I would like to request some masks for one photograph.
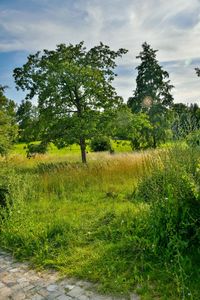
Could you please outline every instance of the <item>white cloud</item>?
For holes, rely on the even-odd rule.
[[[50,49],[55,47],[55,45],[62,42],[69,43],[74,43],[84,40],[88,47],[95,45],[101,41],[116,49],[120,47],[128,48],[129,52],[119,63],[124,65],[134,67],[139,63],[134,57],[141,51],[141,44],[145,41],[149,42],[153,48],[159,49],[158,58],[161,61],[169,61],[176,60],[185,61],[185,67],[184,72],[179,73],[178,68],[182,69],[181,65],[173,68],[169,67],[170,77],[176,87],[174,94],[177,99],[193,99],[198,98],[199,93],[198,86],[198,80],[193,69],[195,67],[191,63],[193,58],[200,57],[200,0],[194,0],[187,1],[183,0],[174,0],[173,2],[162,0],[146,0],[142,1],[138,0],[84,0],[70,1],[72,0],[54,1],[46,0],[42,2],[38,0],[31,0],[31,4],[40,5],[40,9],[33,11],[29,8],[28,1],[24,1],[26,7],[22,9],[10,6],[2,8],[0,12],[0,22],[1,34],[0,51],[25,50],[32,52],[46,48]],[[131,95],[134,88],[134,79],[131,75],[126,77],[123,73],[117,80],[115,84],[119,92],[126,98]]]

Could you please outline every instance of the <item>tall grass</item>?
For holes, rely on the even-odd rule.
[[[101,291],[116,293],[127,293],[131,290],[135,290],[142,295],[142,299],[198,299],[198,292],[200,280],[198,272],[199,256],[199,217],[198,213],[199,205],[199,150],[193,150],[183,147],[170,149],[155,150],[142,153],[112,155],[106,154],[89,154],[89,163],[85,166],[74,160],[67,160],[50,156],[40,157],[33,160],[25,160],[14,157],[10,160],[1,163],[1,181],[4,185],[9,182],[10,192],[9,197],[13,198],[13,205],[2,212],[0,241],[2,247],[10,251],[19,259],[28,259],[37,267],[54,267],[64,274],[70,276],[88,279],[98,283]]]

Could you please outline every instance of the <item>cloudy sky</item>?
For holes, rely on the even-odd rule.
[[[96,45],[101,41],[116,50],[122,47],[128,49],[128,53],[119,61],[117,70],[118,76],[114,84],[118,92],[125,100],[132,95],[135,85],[135,79],[137,75],[135,68],[140,62],[136,58],[141,49],[141,44],[146,40],[154,49],[158,49],[157,57],[163,68],[169,72],[171,81],[175,88],[173,92],[176,102],[192,103],[197,102],[200,106],[200,79],[196,75],[194,68],[200,65],[200,0],[172,0],[174,2],[163,0],[59,0],[0,0],[0,83],[11,87],[6,91],[7,96],[19,102],[24,98],[23,93],[15,91],[15,85],[12,76],[12,70],[26,62],[27,55],[43,49],[54,49],[58,43],[78,43],[83,40],[88,48]]]

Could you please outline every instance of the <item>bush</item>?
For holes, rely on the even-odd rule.
[[[9,190],[7,186],[1,186],[0,184],[0,207],[6,207],[7,205],[7,199],[9,194]]]
[[[15,177],[16,176],[15,172],[8,170],[5,167],[4,169],[3,163],[0,167],[0,216],[2,212],[3,214],[3,209],[6,208],[6,212],[8,208],[9,209],[12,204],[13,200],[13,198],[12,200],[14,192],[13,190],[15,189],[14,184],[16,182]]]
[[[183,155],[182,151],[178,152],[181,159],[181,163],[173,158],[176,156],[173,152],[169,154],[169,160],[163,161],[163,166],[156,170],[148,177],[143,180],[139,185],[136,194],[137,199],[148,202],[150,206],[149,233],[156,251],[167,251],[168,254],[173,254],[177,249],[182,253],[190,248],[199,245],[200,239],[199,229],[200,227],[200,204],[199,185],[198,164],[198,160],[196,160],[196,171],[193,173],[193,166],[189,168],[188,163],[190,163],[192,152],[190,153],[187,149],[187,155]],[[195,154],[192,159],[195,160]]]
[[[37,154],[45,154],[47,151],[48,144],[46,143],[41,142],[40,144],[28,144],[27,148],[28,148],[27,152],[27,156],[28,158],[33,157]]]
[[[96,137],[91,140],[91,144],[90,145],[92,151],[96,152],[105,151],[109,151],[111,150],[111,146],[110,139],[107,137],[103,136],[100,136]]]
[[[188,136],[187,134],[186,141],[189,146],[195,147],[199,147],[200,145],[200,130],[198,130],[191,132]]]

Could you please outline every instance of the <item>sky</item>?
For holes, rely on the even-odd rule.
[[[0,0],[0,84],[10,86],[6,91],[6,96],[19,103],[26,96],[21,92],[16,90],[12,74],[15,67],[21,67],[26,61],[28,55],[44,49],[54,49],[59,43],[74,44],[84,41],[88,49],[102,42],[108,45],[114,50],[125,47],[129,52],[117,61],[118,66],[116,70],[118,75],[114,84],[119,95],[123,97],[125,101],[132,95],[135,88],[135,81],[137,74],[136,67],[140,62],[136,57],[141,50],[141,46],[145,41],[150,44],[153,49],[157,49],[157,60],[169,74],[171,82],[175,87],[173,91],[174,101],[187,104],[194,103],[200,104],[200,79],[196,74],[194,68],[200,66],[200,0],[175,0],[171,1],[161,0]]]

